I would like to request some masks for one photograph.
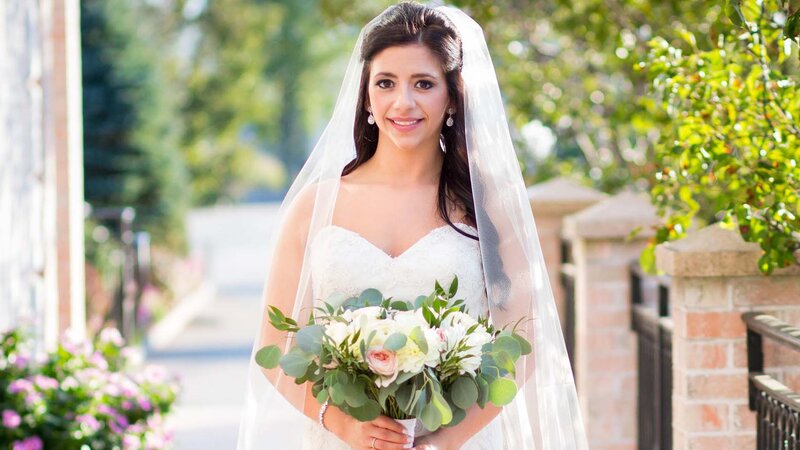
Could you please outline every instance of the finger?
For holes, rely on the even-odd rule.
[[[388,429],[394,431],[398,433],[405,433],[405,428],[398,422],[386,416],[382,415],[372,421],[372,423],[382,428]]]
[[[385,428],[374,426],[369,432],[369,436],[376,437],[380,440],[389,443],[404,445],[411,442],[411,438],[403,432],[399,433]]]
[[[375,442],[374,447],[379,450],[409,450],[405,446],[405,444],[401,444],[390,442],[385,441],[378,438]],[[370,440],[370,446],[371,444],[371,438]],[[368,446],[368,448],[372,448]]]

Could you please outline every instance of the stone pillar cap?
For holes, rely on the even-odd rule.
[[[565,217],[565,223],[564,236],[571,238],[585,238],[590,239],[613,238],[624,238],[637,228],[641,229],[636,237],[640,239],[650,237],[655,233],[652,227],[660,223],[655,207],[651,203],[647,194],[628,191],[623,191],[575,214]]]
[[[716,223],[688,235],[683,239],[662,244],[656,247],[656,257],[657,267],[668,275],[687,277],[739,276],[757,275],[761,273],[758,267],[758,260],[762,253],[758,244],[745,241],[737,231],[723,228],[722,224]],[[794,266],[780,271],[781,274],[800,274],[800,267]]]
[[[528,197],[536,213],[543,212],[557,214],[569,214],[583,209],[607,197],[605,193],[583,185],[569,177],[561,176],[531,186],[527,189]]]

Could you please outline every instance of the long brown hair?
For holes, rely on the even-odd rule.
[[[414,44],[423,44],[437,57],[444,71],[450,104],[455,105],[456,112],[452,116],[454,122],[452,126],[442,128],[442,140],[446,149],[439,181],[437,207],[439,214],[443,220],[461,234],[476,240],[478,238],[455,227],[449,215],[448,204],[456,204],[464,208],[467,217],[472,224],[477,224],[467,154],[464,115],[464,94],[461,73],[463,54],[460,37],[454,25],[443,13],[415,2],[403,2],[386,10],[377,23],[364,37],[360,56],[364,63],[362,71],[354,129],[356,157],[343,168],[342,176],[349,174],[375,154],[378,141],[378,127],[367,123],[368,113],[364,107],[367,94],[371,62],[375,55],[389,47]]]

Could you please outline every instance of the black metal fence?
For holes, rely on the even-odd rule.
[[[134,232],[132,227],[135,216],[135,210],[129,206],[120,208],[104,208],[90,209],[88,216],[107,227],[119,243],[119,248],[114,250],[119,253],[118,258],[110,258],[115,261],[118,273],[116,285],[111,288],[113,292],[113,303],[107,319],[115,323],[123,337],[130,342],[139,336],[143,324],[140,321],[140,302],[144,288],[150,283],[150,238],[147,232]]]
[[[638,263],[632,263],[630,269],[631,327],[637,336],[638,358],[637,414],[638,430],[638,450],[670,450],[672,446],[672,404],[671,400],[672,388],[672,323],[669,317],[669,278],[649,276],[643,273]],[[651,299],[649,293],[654,293],[656,297]]]
[[[562,238],[561,248],[560,281],[564,297],[564,339],[574,377],[576,377],[576,368],[574,362],[575,336],[575,269],[573,261],[571,242]]]
[[[800,328],[791,326],[773,316],[758,312],[749,312],[741,315],[747,327],[747,334],[749,409],[756,412],[757,424],[757,450],[800,450],[800,393],[794,392],[779,381],[764,372],[763,337],[796,351],[800,352]]]

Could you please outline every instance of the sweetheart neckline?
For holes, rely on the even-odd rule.
[[[425,240],[439,231],[445,229],[452,229],[449,223],[432,229],[418,239],[402,252],[396,256],[390,254],[369,240],[359,233],[351,229],[337,225],[331,224],[323,228],[339,229],[352,235],[364,242],[392,261],[397,261],[403,257]],[[463,225],[474,231],[478,230],[467,223],[458,222],[454,225]]]

